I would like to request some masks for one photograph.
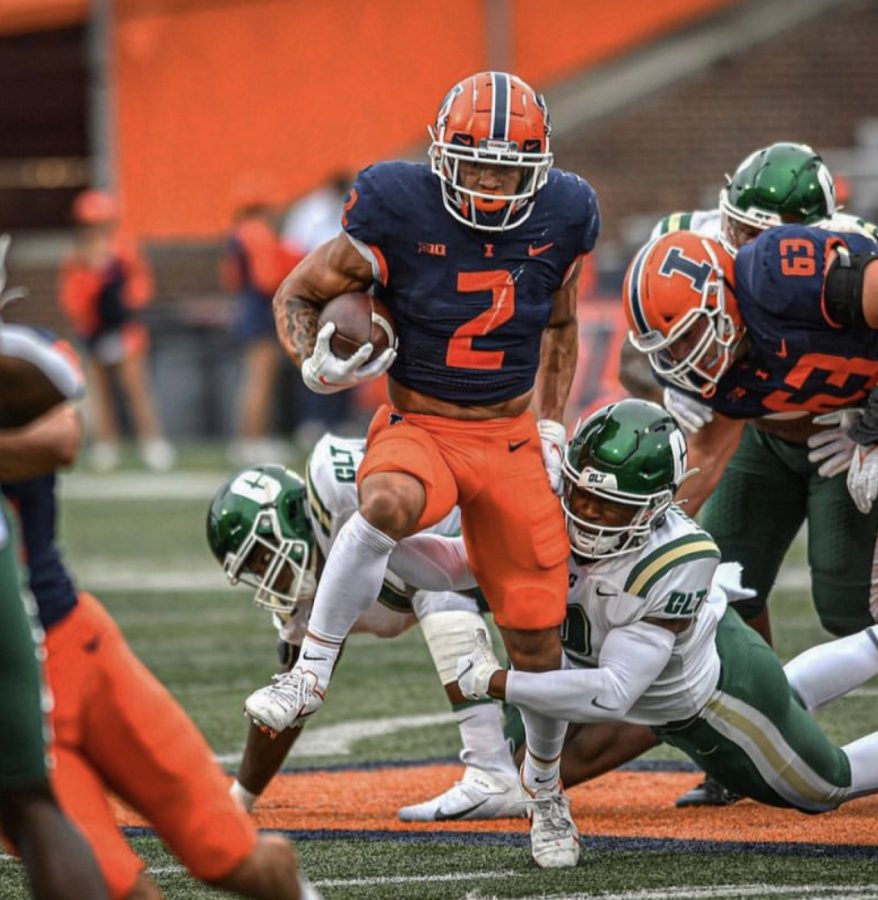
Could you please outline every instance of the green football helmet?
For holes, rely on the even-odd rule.
[[[577,556],[590,560],[606,559],[633,552],[647,540],[651,531],[663,518],[679,486],[687,476],[687,453],[685,437],[675,421],[664,408],[648,401],[631,398],[601,408],[578,425],[567,448],[563,467],[564,485],[562,500],[571,548]],[[629,519],[623,524],[607,524],[606,517],[612,515]],[[601,499],[602,503],[589,506],[583,492]],[[583,517],[586,506],[590,510],[588,519]]]
[[[314,536],[307,510],[307,492],[305,482],[298,474],[280,465],[266,464],[249,467],[232,476],[217,492],[209,507],[207,518],[207,540],[213,554],[220,563],[231,584],[243,583],[255,587],[254,604],[274,612],[290,613],[299,601],[312,599],[316,590]]]
[[[719,195],[723,239],[733,251],[768,227],[792,223],[813,224],[830,218],[836,212],[836,198],[834,181],[822,158],[805,144],[776,143],[751,153],[739,166]]]

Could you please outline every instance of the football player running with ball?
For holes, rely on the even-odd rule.
[[[390,404],[379,408],[368,431],[366,454],[358,474],[359,507],[340,532],[321,577],[300,658],[288,676],[248,697],[245,709],[254,720],[278,732],[320,709],[345,635],[379,592],[395,543],[439,521],[457,504],[467,550],[513,665],[524,671],[555,669],[562,659],[559,628],[566,610],[566,543],[563,518],[556,496],[566,435],[562,420],[576,362],[576,291],[581,256],[593,250],[599,228],[597,196],[579,176],[552,168],[549,119],[543,98],[521,79],[503,72],[482,72],[455,84],[440,106],[427,166],[395,161],[377,164],[360,172],[345,204],[342,233],[310,254],[286,279],[273,300],[280,341],[313,391],[340,391],[389,369]],[[527,748],[520,778],[530,797],[532,854],[539,865],[553,868],[578,863],[580,841],[557,777],[565,724],[530,710],[524,716]],[[368,344],[346,361],[330,353],[331,321],[317,333],[319,307],[346,291],[371,289],[389,306],[397,327],[399,346],[360,368],[372,350]]]
[[[307,462],[304,479],[285,467],[272,464],[250,467],[232,476],[217,492],[208,511],[207,534],[209,546],[231,582],[255,587],[254,604],[271,612],[279,639],[278,649],[283,671],[288,671],[299,657],[314,596],[329,553],[343,526],[357,510],[356,474],[363,460],[365,441],[326,434],[318,441]],[[398,545],[374,602],[359,616],[351,631],[392,638],[418,622],[456,717],[463,747],[460,757],[466,767],[462,780],[435,798],[400,809],[399,816],[403,821],[436,821],[524,816],[523,797],[511,752],[504,738],[500,705],[463,699],[456,685],[457,657],[473,648],[476,631],[485,627],[475,600],[452,591],[418,592],[394,573],[394,559],[405,557],[406,541]],[[284,729],[274,737],[251,723],[241,765],[231,793],[250,811],[301,733],[300,726]],[[447,535],[459,535],[459,512],[456,508],[430,530]]]

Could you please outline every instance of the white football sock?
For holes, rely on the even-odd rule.
[[[525,728],[527,749],[521,772],[522,783],[527,790],[533,793],[539,790],[552,790],[557,788],[560,776],[560,758],[567,727],[566,721],[550,718],[526,708],[520,709]]]
[[[865,736],[843,747],[843,751],[848,757],[851,769],[851,783],[849,799],[866,794],[872,794],[878,792],[878,732]]]
[[[355,512],[342,528],[329,553],[319,581],[308,623],[308,634],[302,642],[295,670],[314,672],[319,690],[325,691],[346,637],[357,620],[379,595],[387,567],[387,560],[396,542],[370,524],[359,512]]]
[[[384,578],[390,553],[396,545],[395,541],[369,523],[359,512],[355,512],[341,529],[328,555],[317,589],[309,621],[308,631],[319,639],[339,644],[344,641],[357,619],[379,595]]]
[[[513,776],[517,771],[508,745],[504,738],[501,708],[497,702],[481,702],[458,707],[455,711],[463,748],[460,755],[461,760],[464,764]]]
[[[790,684],[799,695],[809,711],[817,709],[837,698],[843,696],[878,674],[878,626],[872,626],[855,634],[812,647],[800,654],[785,665],[784,670]]]
[[[230,793],[231,797],[247,812],[251,812],[259,795],[253,793],[246,789],[236,780],[231,784]]]

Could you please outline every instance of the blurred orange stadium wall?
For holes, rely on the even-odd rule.
[[[446,0],[441,4],[416,4],[406,0],[324,0],[108,0],[114,20],[110,58],[114,98],[112,143],[125,223],[131,230],[153,238],[204,237],[226,229],[234,200],[247,182],[270,186],[271,200],[285,203],[308,190],[328,174],[399,154],[422,143],[444,91],[467,73],[503,64],[542,88],[739,0],[632,0],[615,4],[597,0]],[[29,27],[51,27],[84,19],[89,5],[79,0],[0,0],[0,31]]]

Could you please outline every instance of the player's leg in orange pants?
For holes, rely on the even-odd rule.
[[[66,811],[75,820],[93,846],[114,898],[127,896],[144,865],[121,837],[103,791],[108,788],[145,817],[194,876],[212,882],[230,875],[252,853],[258,836],[251,822],[229,797],[226,782],[203,737],[174,699],[131,651],[112,619],[93,597],[83,593],[75,610],[47,632],[47,674],[56,700],[53,718],[57,764],[52,781]]]

